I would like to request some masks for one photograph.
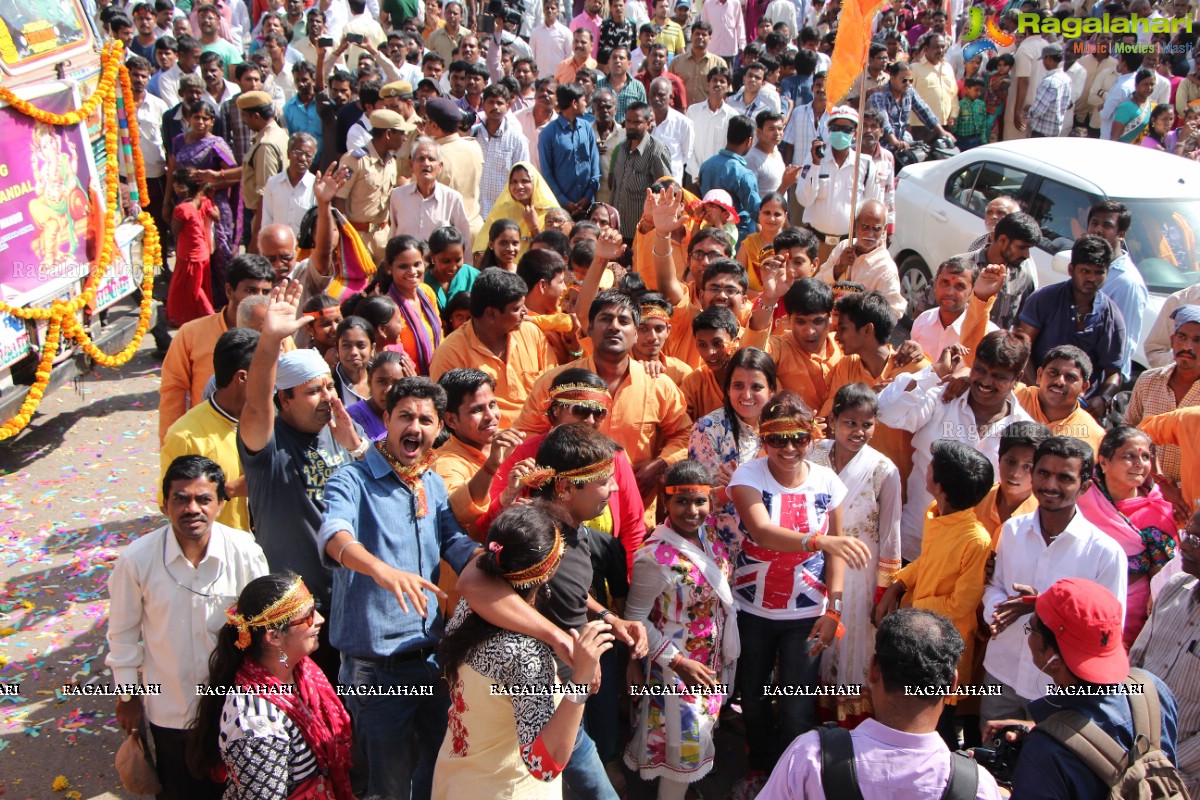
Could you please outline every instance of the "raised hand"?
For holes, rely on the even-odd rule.
[[[990,264],[981,271],[974,284],[974,295],[980,299],[986,301],[1000,292],[1007,276],[1007,268],[997,264]]]
[[[336,196],[338,190],[347,183],[348,177],[346,171],[341,169],[338,162],[334,162],[315,181],[313,187],[313,194],[319,205],[326,205],[331,203]]]
[[[303,287],[299,281],[284,280],[281,284],[274,287],[269,294],[269,301],[261,330],[262,338],[281,342],[313,321],[313,317],[298,315],[299,302],[303,292]]]
[[[957,343],[944,348],[937,361],[933,366],[934,372],[944,379],[951,376],[962,366],[965,356],[969,353],[969,349]]]
[[[336,441],[348,450],[353,451],[357,450],[361,444],[361,440],[356,431],[353,420],[348,413],[345,406],[340,399],[335,397],[331,401],[332,415],[328,425]]]
[[[761,296],[768,306],[773,302],[778,302],[790,287],[791,283],[788,279],[786,261],[780,256],[772,256],[764,261],[760,267],[760,273],[763,290]]]
[[[684,213],[681,190],[672,183],[656,195],[647,188],[647,201],[651,206],[651,215],[657,235],[670,236],[683,225]]]
[[[612,228],[602,229],[596,241],[595,258],[607,262],[616,261],[624,254],[626,247],[619,231]]]
[[[499,432],[495,435],[490,444],[489,456],[484,467],[494,473],[507,458],[514,448],[524,441],[525,435],[522,431],[510,428]]]

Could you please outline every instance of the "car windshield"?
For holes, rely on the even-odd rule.
[[[1143,276],[1150,291],[1169,294],[1200,282],[1200,199],[1181,201],[1166,201],[1139,199],[1121,199],[1132,214],[1132,224],[1126,238],[1126,244],[1132,258]]]

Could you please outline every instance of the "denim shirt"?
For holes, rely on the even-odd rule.
[[[415,498],[375,447],[370,447],[365,458],[336,472],[325,485],[326,513],[316,542],[323,562],[334,570],[332,605],[329,623],[333,647],[353,658],[381,658],[436,645],[443,633],[444,623],[435,594],[425,590],[429,616],[422,619],[408,599],[409,611],[403,613],[394,594],[378,586],[371,577],[341,567],[325,553],[326,544],[340,531],[349,531],[371,554],[398,570],[414,573],[436,585],[442,558],[457,572],[461,572],[478,547],[461,529],[451,510],[444,482],[431,468],[422,475],[429,513],[418,521],[415,516]]]
[[[738,225],[739,241],[756,230],[760,201],[757,179],[747,166],[745,157],[723,148],[718,154],[705,161],[700,170],[699,182],[702,195],[714,188],[724,189],[729,192],[739,213]]]
[[[599,152],[594,130],[582,117],[571,123],[560,115],[552,120],[542,132],[538,146],[542,174],[552,191],[564,207],[581,199],[591,200],[599,187],[600,175]],[[641,84],[631,79],[632,84]]]
[[[1013,776],[1013,796],[1026,800],[1070,800],[1103,797],[1107,796],[1107,786],[1080,759],[1051,737],[1035,728],[1024,743]],[[1068,709],[1075,710],[1094,722],[1125,749],[1133,747],[1133,726],[1131,710],[1127,698],[1121,694],[1105,696],[1047,696],[1033,701],[1028,709],[1035,722],[1039,723],[1055,712]],[[1157,690],[1160,702],[1161,718],[1161,749],[1172,762],[1176,761],[1175,751],[1177,728],[1176,702],[1166,684],[1151,673],[1151,682],[1144,687],[1146,692]]]

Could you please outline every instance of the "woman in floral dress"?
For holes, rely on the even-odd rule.
[[[732,566],[720,539],[708,524],[711,502],[712,477],[708,469],[692,460],[672,465],[665,477],[668,523],[660,525],[637,552],[625,616],[630,621],[644,621],[650,646],[646,660],[630,662],[630,684],[652,687],[693,687],[694,694],[651,694],[635,698],[633,733],[625,754],[625,763],[645,780],[659,779],[658,800],[682,800],[689,785],[703,778],[712,768],[715,749],[713,735],[722,705],[729,691],[740,646],[730,579]]]

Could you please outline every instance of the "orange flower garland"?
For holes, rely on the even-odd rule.
[[[116,107],[118,85],[123,94],[128,115],[129,133],[141,206],[149,203],[140,148],[140,136],[128,73],[124,66],[123,45],[118,41],[106,46],[101,57],[102,69],[96,90],[78,110],[60,115],[46,112],[18,98],[8,89],[0,87],[0,99],[22,113],[44,123],[59,126],[74,126],[91,116],[102,103],[106,150],[105,173],[105,212],[101,227],[101,248],[96,267],[91,273],[81,294],[67,301],[56,300],[48,308],[16,308],[0,302],[0,313],[7,313],[23,320],[49,320],[49,325],[34,381],[16,416],[0,426],[0,442],[16,435],[29,424],[49,385],[54,359],[66,339],[74,339],[89,358],[102,366],[115,367],[126,363],[136,352],[149,329],[153,303],[152,292],[155,270],[162,262],[161,242],[151,215],[142,210],[137,219],[143,230],[143,279],[138,323],[131,342],[117,354],[106,354],[95,345],[86,329],[76,317],[77,312],[94,302],[96,293],[113,261],[116,248],[113,217],[119,207],[118,125]]]

